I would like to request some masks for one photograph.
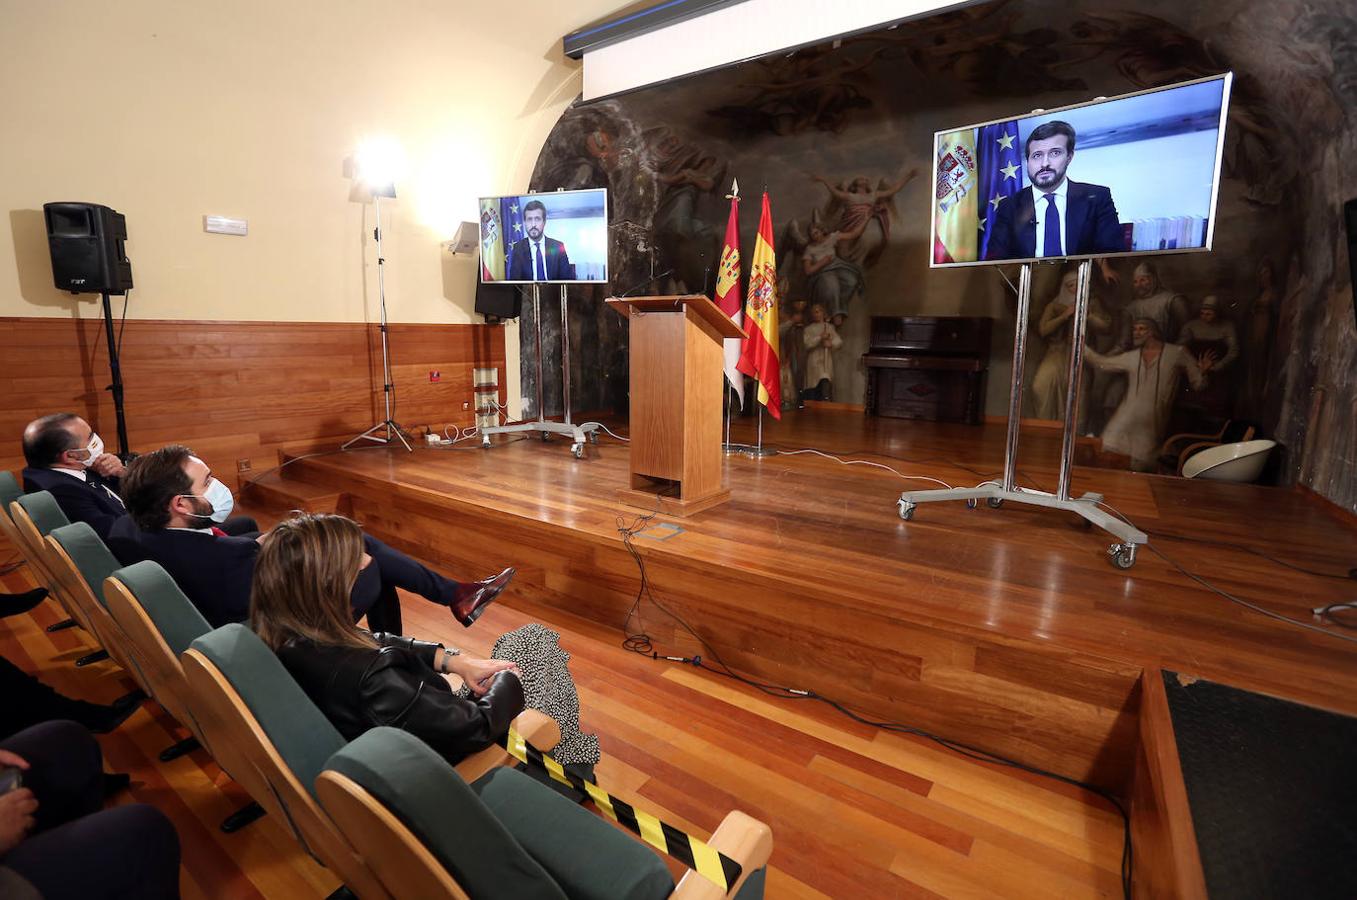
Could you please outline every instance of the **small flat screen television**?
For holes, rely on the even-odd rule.
[[[481,252],[481,281],[488,283],[604,283],[608,281],[608,218],[606,189],[593,189],[483,198],[479,200],[479,232]]]
[[[931,263],[934,267],[1208,250],[1212,245],[1221,158],[1232,72],[1189,82],[935,133]]]

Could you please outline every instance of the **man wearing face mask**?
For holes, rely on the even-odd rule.
[[[125,543],[135,542],[139,553],[123,562],[148,558],[161,564],[213,627],[247,619],[255,560],[259,552],[259,535],[231,536],[217,526],[229,516],[234,501],[228,488],[212,476],[209,467],[186,447],[173,445],[142,455],[130,463],[122,479],[122,492],[131,518],[117,522],[111,532],[113,551],[123,559]],[[367,615],[369,630],[401,635],[401,613],[396,588],[406,589],[447,608],[468,628],[513,578],[512,567],[485,581],[461,583],[452,581],[367,535],[364,548],[374,561],[359,574],[351,595],[355,621]]]
[[[109,542],[114,523],[127,516],[127,511],[119,493],[126,466],[113,454],[105,452],[103,441],[83,418],[71,413],[55,413],[29,422],[23,434],[23,449],[27,465],[22,474],[25,492],[49,491],[70,522],[86,522],[104,542]],[[253,518],[237,517],[222,524],[227,533],[240,534],[259,531]]]
[[[69,520],[86,522],[105,541],[113,522],[127,514],[118,494],[120,479],[125,470],[121,461],[111,453],[104,452],[103,442],[84,419],[70,413],[58,413],[36,419],[26,427],[23,436],[23,449],[27,465],[22,474],[25,490],[30,493],[45,490],[50,492]]]

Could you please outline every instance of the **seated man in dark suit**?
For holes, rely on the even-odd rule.
[[[160,563],[213,627],[247,619],[259,536],[229,536],[214,526],[230,508],[230,491],[212,476],[209,467],[182,445],[172,445],[137,457],[123,475],[123,493],[131,517],[114,524],[112,550],[122,558],[124,542],[136,542],[141,556]],[[367,615],[370,630],[401,634],[401,614],[396,588],[403,588],[449,608],[463,625],[469,627],[510,581],[516,571],[512,567],[485,581],[464,583],[452,581],[367,535],[364,548],[373,561],[360,573],[352,591],[354,619]]]
[[[113,524],[128,514],[119,492],[125,466],[114,454],[105,452],[102,440],[84,419],[72,413],[55,413],[29,422],[23,434],[23,449],[27,465],[22,474],[25,492],[49,491],[70,522],[86,522],[104,542],[109,542]],[[250,517],[237,517],[223,523],[223,529],[234,535],[259,531],[256,522]]]
[[[508,279],[512,281],[547,281],[575,279],[575,270],[569,259],[565,243],[544,236],[547,214],[542,201],[532,200],[525,205],[523,211],[523,223],[528,236],[510,245]]]
[[[124,465],[115,455],[105,452],[102,441],[85,420],[71,413],[58,413],[37,418],[26,427],[23,436],[23,449],[27,466],[21,474],[26,492],[49,491],[70,521],[88,523],[101,538],[106,540],[113,522],[127,514],[118,492]]]
[[[1074,156],[1076,137],[1073,127],[1064,121],[1055,120],[1040,125],[1029,134],[1025,146],[1026,168],[1031,186],[1002,200],[990,214],[995,219],[985,256],[987,260],[1023,259],[1118,253],[1126,250],[1124,236],[1109,188],[1070,180],[1066,177],[1067,169]]]

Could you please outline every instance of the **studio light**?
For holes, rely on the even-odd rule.
[[[407,163],[403,148],[393,137],[381,136],[364,139],[354,155],[356,179],[369,190],[374,197],[395,198],[395,185],[406,173]]]

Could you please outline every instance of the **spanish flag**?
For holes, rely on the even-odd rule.
[[[760,222],[752,257],[744,324],[749,335],[743,346],[742,354],[737,366],[738,371],[755,379],[758,384],[758,399],[775,419],[780,419],[780,376],[777,281],[769,198],[766,190],[763,195]]]
[[[965,129],[940,136],[938,141],[935,192],[934,263],[972,262],[978,259],[979,243],[977,201],[977,158],[975,142],[975,129]]]
[[[502,218],[495,199],[487,199],[480,202],[480,226],[482,282],[503,281],[505,277],[505,249]]]

